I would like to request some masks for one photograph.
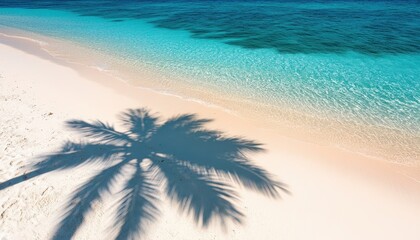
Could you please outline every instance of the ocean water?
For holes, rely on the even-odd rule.
[[[159,90],[192,97],[232,110],[247,118],[265,118],[268,126],[277,125],[287,129],[298,129],[312,141],[335,145],[366,154],[404,163],[419,163],[420,153],[420,1],[249,1],[242,0],[228,1],[54,1],[10,1],[0,0],[0,26],[20,29],[52,37],[70,40],[96,50],[109,53],[140,77],[145,68],[158,72],[165,77],[136,80],[136,74],[124,75],[122,70],[106,61],[96,63],[98,68],[121,73],[132,84],[136,86],[146,85]]]

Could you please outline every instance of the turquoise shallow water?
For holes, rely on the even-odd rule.
[[[249,102],[255,108],[276,109],[270,113],[270,121],[283,123],[286,111],[309,116],[314,120],[309,121],[318,128],[328,128],[329,122],[336,122],[329,127],[352,125],[347,132],[340,129],[339,134],[357,135],[357,141],[374,145],[392,146],[397,150],[406,151],[404,158],[417,160],[419,155],[420,123],[420,4],[413,2],[367,2],[355,1],[333,2],[274,2],[270,1],[256,2],[241,1],[191,2],[184,1],[170,2],[123,2],[105,1],[104,6],[93,5],[89,0],[80,4],[58,3],[43,1],[36,3],[0,1],[0,25],[31,31],[49,36],[68,39],[111,54],[124,60],[133,69],[148,65],[168,76],[161,86],[169,88],[179,82],[214,93],[243,101],[243,107]],[[356,127],[361,132],[353,132]]]

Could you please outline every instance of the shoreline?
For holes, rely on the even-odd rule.
[[[209,129],[218,129],[234,136],[242,136],[262,142],[267,152],[257,155],[255,162],[289,186],[291,195],[283,194],[283,200],[275,201],[241,190],[246,210],[247,225],[230,225],[228,233],[221,233],[218,229],[202,230],[197,228],[191,219],[180,220],[170,204],[166,205],[162,220],[148,230],[153,238],[163,234],[162,239],[170,239],[174,237],[181,239],[196,239],[206,233],[206,239],[217,237],[231,239],[276,239],[280,236],[289,239],[303,239],[313,237],[323,239],[341,239],[362,237],[368,239],[394,239],[398,237],[406,239],[415,239],[416,229],[420,214],[418,203],[420,199],[420,168],[404,166],[363,156],[331,147],[304,142],[282,136],[226,112],[197,103],[147,90],[134,88],[92,69],[75,69],[28,51],[0,43],[0,51],[7,57],[0,60],[0,70],[2,86],[1,97],[6,96],[0,106],[10,120],[4,123],[7,128],[1,135],[5,143],[12,144],[7,152],[2,156],[0,182],[6,181],[24,171],[18,163],[27,161],[56,148],[62,140],[78,138],[63,127],[64,120],[73,119],[98,119],[116,122],[116,115],[127,108],[147,107],[165,117],[186,113],[194,113],[201,117],[215,119],[209,125]],[[61,176],[57,174],[25,182],[6,190],[1,198],[2,228],[8,230],[7,234],[19,234],[43,239],[51,234],[51,227],[64,199],[79,182],[68,170]],[[100,205],[76,236],[95,237],[96,227],[103,219],[104,207]],[[21,214],[21,218],[15,219],[21,209],[27,209],[32,201],[37,203],[36,208]],[[30,142],[14,138],[16,131]],[[53,186],[53,190],[45,190],[45,186]],[[165,229],[165,233],[159,233],[159,229]],[[26,229],[22,234],[17,229]],[[34,132],[26,130],[20,127],[26,127]],[[19,199],[17,203],[13,203],[13,199]],[[332,230],[331,223],[336,224]]]
[[[55,49],[64,48],[75,49],[76,53],[73,57],[85,50],[92,51],[92,55],[101,53],[89,49],[85,46],[77,46],[70,42],[66,42],[23,30],[6,27],[8,33],[1,33],[0,41],[22,49],[28,52],[65,66],[75,69],[80,73],[94,81],[120,89],[123,94],[126,87],[112,86],[117,81],[141,91],[151,91],[161,95],[166,95],[176,97],[182,100],[196,102],[204,106],[219,109],[240,118],[269,131],[274,131],[279,135],[295,140],[337,149],[366,157],[412,167],[420,167],[419,158],[416,154],[420,149],[415,143],[417,136],[413,133],[402,133],[395,129],[368,125],[364,126],[338,121],[316,119],[308,115],[297,114],[286,110],[276,119],[283,119],[277,123],[269,117],[263,118],[265,112],[270,115],[268,106],[260,106],[268,109],[258,109],[246,103],[233,100],[227,104],[231,106],[237,105],[235,109],[209,101],[207,97],[195,94],[187,95],[176,91],[176,89],[191,89],[182,82],[174,91],[170,91],[157,85],[153,87],[154,81],[149,80],[157,76],[151,68],[144,74],[135,78],[140,82],[134,86],[129,80],[130,76],[112,74],[116,70],[101,69],[94,64],[87,64],[97,58],[78,60],[72,60],[58,52],[50,52],[45,48],[51,40]],[[364,131],[376,134],[365,139],[359,134]],[[97,80],[96,72],[100,72],[99,79],[106,75],[107,81]],[[402,138],[392,139],[393,134],[400,134]],[[112,58],[107,52],[102,58]],[[251,110],[242,112],[237,109],[247,109]],[[349,129],[353,129],[353,134],[349,134]],[[135,97],[134,91],[130,96]],[[23,38],[22,34],[28,36]],[[201,88],[201,92],[206,91]],[[404,143],[400,143],[404,139]]]
[[[317,143],[297,138],[282,134],[283,132],[257,121],[253,121],[247,122],[247,118],[227,109],[223,107],[202,101],[198,99],[192,98],[170,93],[166,93],[149,87],[134,86],[124,80],[119,79],[105,71],[100,70],[91,66],[82,65],[78,62],[70,62],[64,59],[54,56],[45,49],[41,48],[40,44],[45,42],[35,39],[16,36],[6,36],[11,38],[11,42],[6,41],[0,36],[0,44],[5,44],[11,47],[59,65],[73,69],[80,75],[88,80],[111,89],[120,94],[136,100],[142,99],[144,102],[145,98],[138,97],[142,95],[153,96],[150,98],[155,98],[164,99],[164,102],[171,103],[174,98],[178,101],[193,106],[192,109],[198,113],[202,113],[206,114],[210,111],[216,111],[221,117],[223,121],[246,123],[238,129],[245,129],[251,126],[262,132],[270,132],[271,139],[280,137],[286,141],[290,141],[299,144],[310,146],[314,149],[327,149],[337,153],[342,153],[346,155],[353,156],[358,159],[369,159],[366,161],[381,162],[393,166],[397,166],[418,169],[420,178],[420,166],[416,163],[410,164],[406,164],[396,161],[390,161],[379,156],[374,156],[344,148],[340,146],[334,146],[323,142]],[[16,38],[23,41],[22,42],[16,41]],[[149,102],[148,105],[154,105]],[[420,182],[420,179],[415,180]],[[6,35],[1,33],[0,35]]]

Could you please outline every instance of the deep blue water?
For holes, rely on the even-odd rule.
[[[225,43],[250,49],[265,48],[275,49],[281,53],[342,53],[348,51],[353,51],[365,54],[383,54],[420,53],[420,13],[418,1],[309,1],[305,0],[291,1],[213,1],[113,1],[109,0],[37,1],[1,0],[0,6],[9,7],[42,8],[72,11],[85,16],[97,16],[114,21],[123,21],[127,19],[146,19],[158,27],[187,30],[192,33],[192,37],[214,39]]]
[[[197,86],[225,96],[241,96],[245,102],[274,109],[270,120],[282,122],[288,113],[292,112],[310,116],[316,121],[310,120],[318,128],[328,128],[328,120],[343,124],[338,134],[354,134],[361,144],[382,144],[384,149],[392,147],[407,152],[406,158],[419,158],[420,135],[420,3],[415,1],[209,1],[9,1],[0,0],[0,25],[28,30],[50,36],[63,38],[82,43],[98,50],[104,49],[127,60],[127,65],[138,69],[146,63],[169,76],[168,81],[183,81],[193,89]],[[334,143],[340,144],[341,136],[333,139]],[[378,135],[382,130],[391,134]],[[174,86],[174,82],[165,86]]]

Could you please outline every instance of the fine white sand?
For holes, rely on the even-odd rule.
[[[144,225],[138,238],[147,239],[333,239],[420,239],[420,176],[418,168],[400,166],[331,148],[300,142],[277,135],[223,111],[171,96],[167,96],[146,90],[135,89],[95,72],[69,68],[58,63],[31,43],[12,46],[0,44],[0,184],[31,171],[26,166],[39,160],[40,156],[56,151],[65,141],[78,141],[81,136],[65,127],[65,122],[71,119],[106,121],[118,126],[118,114],[128,108],[146,107],[166,118],[179,114],[194,113],[200,117],[216,119],[208,125],[208,129],[218,129],[231,136],[242,136],[265,144],[266,152],[252,155],[253,163],[271,173],[275,179],[287,185],[289,193],[279,190],[281,197],[275,199],[233,184],[234,190],[238,192],[237,208],[244,214],[243,223],[228,222],[224,227],[213,223],[205,228],[200,227],[190,215],[181,212],[179,207],[162,194],[156,196],[160,201],[154,223]],[[0,191],[0,239],[47,239],[52,237],[65,211],[65,207],[74,191],[99,170],[97,165],[85,165],[61,171],[52,171],[37,177],[27,179]],[[108,194],[104,192],[101,201],[95,201],[92,205],[92,211],[86,215],[73,239],[115,239],[115,198],[119,193],[112,190]],[[77,222],[83,219],[73,219]]]

